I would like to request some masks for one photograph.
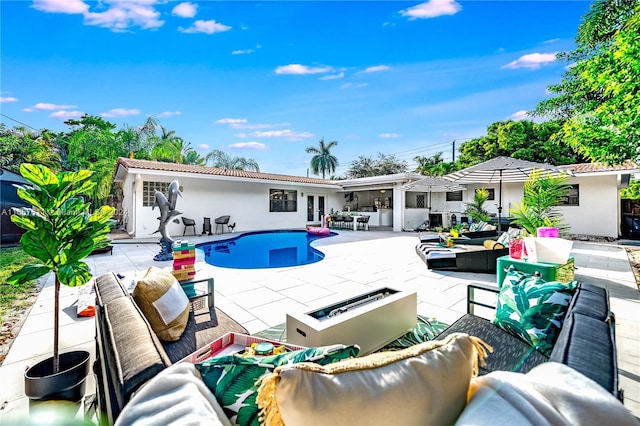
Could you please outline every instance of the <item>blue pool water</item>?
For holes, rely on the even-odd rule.
[[[326,238],[337,234],[332,232],[329,236],[310,235],[305,230],[295,231],[267,231],[247,233],[234,238],[206,243],[198,244],[196,248],[203,249],[205,261],[214,266],[243,269],[273,268],[302,265],[318,262],[324,258],[324,254],[318,250],[310,246],[311,242],[319,238]]]

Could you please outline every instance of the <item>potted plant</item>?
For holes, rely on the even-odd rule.
[[[472,202],[468,203],[465,212],[466,216],[467,215],[471,218],[473,222],[487,222],[490,218],[489,212],[484,208],[484,205],[488,199],[489,193],[486,188],[483,187],[478,189],[474,193],[474,197]]]
[[[569,185],[563,183],[569,178],[561,174],[554,177],[540,170],[534,170],[524,184],[524,193],[520,204],[516,204],[509,211],[513,219],[511,222],[524,229],[526,234],[536,237],[538,227],[551,227],[558,228],[561,234],[566,233],[568,225],[564,224],[562,214],[558,211],[557,206],[562,204],[567,198],[569,189]]]
[[[61,283],[71,287],[84,285],[91,279],[92,275],[87,264],[81,261],[94,250],[108,244],[108,235],[112,225],[113,207],[104,206],[90,214],[90,205],[82,198],[95,184],[89,180],[92,172],[86,170],[54,174],[45,166],[33,164],[22,164],[20,168],[21,175],[33,185],[29,187],[20,186],[17,191],[19,196],[33,207],[11,216],[13,222],[26,230],[20,240],[23,251],[38,259],[38,263],[27,264],[8,279],[10,284],[21,283],[36,279],[52,271],[55,279],[54,298],[54,329],[53,356],[29,368],[25,373],[25,393],[32,399],[40,400],[57,399],[79,401],[84,394],[85,378],[89,370],[89,353],[85,351],[74,351],[59,355],[59,296]]]

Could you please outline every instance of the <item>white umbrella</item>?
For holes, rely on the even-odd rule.
[[[401,186],[403,190],[409,190],[415,192],[423,192],[428,193],[427,206],[430,214],[432,207],[431,196],[432,192],[449,192],[466,190],[466,188],[442,177],[428,176],[423,178]]]
[[[568,171],[559,169],[554,166],[543,163],[539,163],[516,159],[510,157],[501,156],[492,159],[447,175],[443,177],[451,182],[462,183],[492,183],[499,182],[498,229],[501,232],[502,204],[502,182],[522,182],[526,181],[534,170],[542,170],[554,176],[561,174],[569,174]]]

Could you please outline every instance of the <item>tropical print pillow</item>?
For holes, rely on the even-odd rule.
[[[322,365],[357,356],[359,352],[359,347],[355,345],[333,345],[322,347],[310,348],[281,354],[261,357],[243,357],[236,355],[229,355],[214,358],[195,364],[207,386],[213,393],[232,423],[240,425],[259,425],[259,409],[256,401],[257,389],[256,382],[279,366],[303,362],[312,362]]]
[[[556,282],[546,282],[540,277],[521,272],[510,266],[499,293],[496,314],[493,323],[528,343],[542,353],[549,356],[562,327],[567,310],[572,297],[579,284],[575,281],[567,283]]]

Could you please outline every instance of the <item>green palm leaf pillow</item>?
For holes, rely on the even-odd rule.
[[[540,277],[518,271],[512,266],[510,266],[500,291],[495,316],[493,323],[529,344],[545,355],[549,356],[562,327],[569,304],[578,285],[576,281],[566,283],[556,282],[546,282]]]
[[[232,423],[240,425],[259,425],[258,417],[259,410],[256,400],[258,388],[255,383],[264,376],[272,372],[278,366],[303,362],[312,362],[322,365],[326,365],[344,359],[355,357],[359,354],[359,347],[355,345],[344,345],[338,344],[329,346],[312,348],[263,357],[243,357],[235,355],[229,355],[214,358],[195,364],[207,386],[213,393]]]

